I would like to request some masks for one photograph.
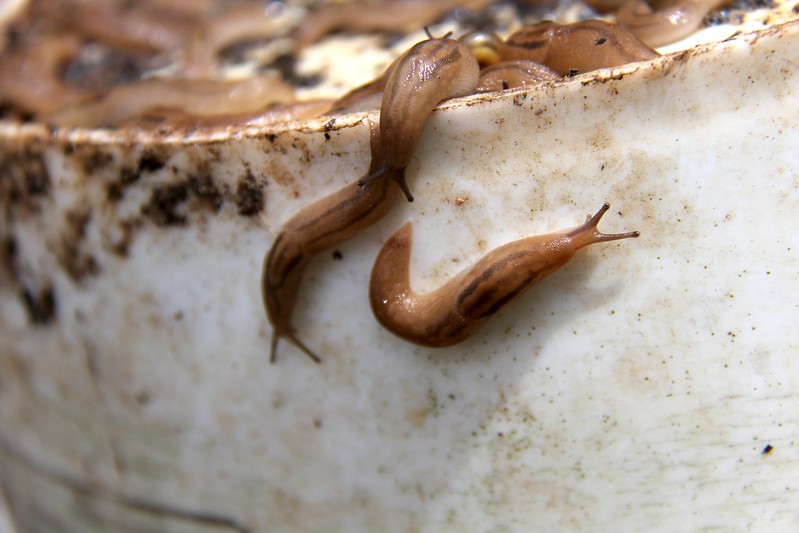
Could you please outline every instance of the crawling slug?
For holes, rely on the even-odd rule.
[[[478,30],[474,30],[465,34],[457,39],[468,47],[477,60],[480,67],[485,68],[495,64],[501,61],[501,51],[504,45],[502,40],[496,33]]]
[[[646,1],[640,0],[627,0],[616,13],[616,17],[620,24],[626,27],[643,42],[650,46],[661,46],[675,42],[690,35],[701,25],[704,18],[709,12],[730,3],[733,0],[680,0],[655,12]]]
[[[441,347],[456,344],[472,334],[499,309],[569,261],[579,249],[594,243],[637,237],[640,233],[602,234],[596,227],[610,205],[604,204],[600,210],[579,227],[566,231],[530,237],[507,244],[490,252],[472,267],[461,273],[433,292],[421,295],[412,292],[409,281],[409,265],[412,240],[412,225],[408,222],[388,240],[381,250],[372,270],[370,285],[370,303],[377,320],[392,333],[404,339],[424,346]]]
[[[562,78],[557,73],[548,67],[530,60],[516,59],[497,63],[482,70],[476,88],[477,92],[487,92],[534,85],[542,82]]]
[[[442,100],[474,93],[479,73],[479,66],[474,56],[464,44],[446,37],[429,39],[416,44],[394,62],[386,81],[381,105],[380,124],[384,161],[382,165],[358,183],[364,184],[372,180],[389,176],[397,182],[408,200],[412,201],[413,197],[405,181],[404,172],[415,150],[425,124],[433,110]]]
[[[321,359],[299,339],[291,322],[299,288],[306,268],[317,254],[349,239],[384,216],[396,202],[396,189],[386,180],[375,180],[360,186],[353,183],[303,209],[284,224],[265,257],[262,273],[262,295],[267,315],[273,329],[271,343],[270,360],[273,364],[276,360],[279,338],[286,338],[315,362],[320,363]],[[382,149],[377,125],[370,123],[372,161],[368,172],[373,172],[382,162]]]
[[[600,20],[589,20],[581,22],[563,25],[551,22],[545,22],[525,27],[508,37],[502,50],[502,60],[527,59],[545,64],[561,75],[571,75],[597,69],[617,66],[632,62],[651,59],[660,56],[657,52],[647,46],[628,30],[623,27]]]

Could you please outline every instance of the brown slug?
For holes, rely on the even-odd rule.
[[[481,93],[535,85],[545,81],[560,79],[560,75],[548,67],[530,60],[517,59],[500,62],[485,68],[481,72],[477,84],[476,91]]]
[[[615,234],[602,234],[596,227],[609,206],[606,202],[596,214],[580,226],[570,230],[535,236],[515,241],[491,251],[473,266],[457,275],[435,291],[420,295],[411,290],[409,279],[409,266],[412,241],[412,227],[409,221],[389,239],[379,253],[372,271],[369,290],[370,303],[375,316],[382,325],[397,336],[420,345],[435,347],[449,346],[460,342],[472,334],[498,310],[569,261],[579,249],[591,244],[640,236],[638,232]]]
[[[349,239],[384,216],[396,202],[396,189],[386,180],[373,180],[361,186],[353,183],[303,209],[284,224],[265,257],[262,272],[262,295],[268,318],[272,326],[270,361],[274,363],[277,356],[277,346],[280,338],[286,338],[315,362],[320,363],[321,359],[300,340],[291,321],[302,278],[307,267],[317,254]],[[373,172],[382,162],[382,150],[378,127],[370,122],[371,135],[370,140],[372,159],[369,172]]]
[[[501,51],[504,44],[503,40],[496,33],[477,30],[466,33],[457,39],[468,47],[477,60],[481,69],[491,66],[501,61]]]
[[[585,72],[660,57],[657,52],[644,44],[625,27],[599,20],[589,20],[581,22],[563,25],[551,22],[546,22],[524,27],[507,38],[501,54],[502,60],[517,59],[527,59],[546,65],[562,76]]]
[[[458,41],[444,37],[430,39],[417,43],[395,61],[389,69],[390,73],[386,80],[380,112],[380,134],[382,141],[384,161],[381,165],[358,183],[362,185],[378,178],[390,177],[397,182],[408,200],[412,201],[413,197],[405,181],[404,172],[415,150],[425,124],[433,110],[442,100],[474,93],[479,73],[478,63],[468,47]]]
[[[711,11],[730,3],[733,0],[679,0],[666,7],[655,10],[646,2],[642,0],[629,0],[624,2],[616,13],[616,17],[620,24],[627,28],[643,42],[649,46],[661,46],[675,42],[688,36],[698,29],[706,15]]]

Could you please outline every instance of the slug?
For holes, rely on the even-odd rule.
[[[384,216],[396,202],[396,189],[386,180],[374,180],[362,186],[353,183],[303,209],[284,224],[265,257],[262,272],[262,295],[267,315],[272,327],[270,362],[276,362],[278,340],[286,338],[316,363],[322,360],[300,340],[291,322],[298,292],[306,268],[317,254],[349,239]],[[379,131],[375,124],[370,123],[370,140],[372,159],[369,172],[373,172],[383,161]]]
[[[189,115],[200,117],[210,117],[261,112],[270,105],[292,103],[295,99],[293,88],[274,76],[266,74],[235,81],[150,78],[115,87],[108,91],[100,98],[64,108],[42,117],[52,124],[68,127],[115,127],[124,122],[143,117],[148,113],[166,110],[177,110]]]
[[[371,307],[376,318],[384,327],[401,338],[424,346],[441,347],[456,344],[472,334],[499,309],[569,261],[579,249],[594,243],[637,237],[640,233],[602,234],[596,226],[610,205],[606,203],[593,217],[589,217],[584,224],[571,230],[535,236],[513,242],[491,251],[472,267],[462,272],[435,291],[421,295],[414,293],[409,284],[409,266],[412,241],[412,227],[409,221],[389,239],[381,250],[372,270],[369,292]]]
[[[398,183],[408,201],[413,201],[413,197],[405,181],[405,170],[415,150],[425,124],[433,110],[442,100],[474,93],[479,73],[479,67],[476,59],[467,46],[455,40],[445,37],[430,39],[417,43],[392,64],[384,89],[380,115],[380,132],[384,158],[383,164],[358,183],[362,185],[376,179],[389,176]]]
[[[92,98],[95,93],[81,89],[63,81],[61,74],[64,65],[79,54],[81,43],[77,37],[69,35],[55,35],[42,38],[11,54],[6,54],[0,62],[0,107],[13,106],[25,114],[29,113],[38,117],[54,112],[62,108],[78,104]]]
[[[491,66],[501,61],[501,51],[504,44],[501,38],[496,33],[477,30],[466,33],[457,39],[468,47],[477,60],[481,69]]]
[[[492,0],[392,0],[377,2],[367,0],[344,3],[335,3],[324,5],[308,13],[294,33],[295,49],[300,50],[316,42],[337,29],[350,33],[383,33],[394,34],[413,31],[426,24],[430,24],[449,12],[459,8],[479,10],[490,4]]]
[[[618,22],[626,27],[643,42],[650,46],[661,46],[675,42],[690,35],[701,25],[704,18],[709,12],[730,3],[733,0],[680,0],[667,7],[654,11],[647,2],[640,0],[629,0],[623,4],[616,14]]]
[[[482,70],[475,90],[480,93],[485,92],[496,91],[538,84],[542,82],[562,78],[557,73],[548,67],[530,60],[516,59],[497,63]]]
[[[551,22],[545,22],[525,27],[508,37],[502,50],[501,56],[503,60],[516,59],[526,59],[542,63],[563,76],[660,57],[658,53],[643,43],[626,28],[599,20],[588,20],[581,22],[563,25]]]

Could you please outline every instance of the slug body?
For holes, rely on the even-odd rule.
[[[528,60],[517,59],[500,62],[482,70],[476,88],[477,92],[488,92],[535,85],[547,81],[555,80],[562,78],[555,71],[544,65]]]
[[[442,347],[456,344],[472,334],[498,310],[568,262],[578,250],[590,244],[628,238],[637,237],[639,232],[616,234],[601,234],[596,226],[610,205],[606,204],[580,227],[567,231],[535,236],[513,242],[491,251],[472,267],[462,272],[435,291],[422,295],[412,292],[409,281],[409,267],[412,238],[411,223],[407,223],[390,238],[382,249],[373,267],[370,284],[370,301],[373,312],[379,322],[397,336],[420,345],[435,347]]]
[[[286,338],[318,364],[321,359],[300,341],[291,322],[297,296],[305,270],[313,258],[321,252],[349,239],[384,216],[396,202],[396,189],[386,180],[376,180],[361,186],[353,183],[305,208],[284,224],[265,257],[262,273],[262,295],[268,318],[273,328],[271,344],[270,361],[275,362],[277,354],[277,345],[280,338]],[[372,156],[371,171],[382,162],[382,151],[376,126],[372,127],[371,142]]]
[[[528,59],[546,65],[562,76],[625,64],[659,57],[658,53],[643,43],[626,28],[599,20],[590,20],[572,24],[562,25],[551,22],[545,22],[525,27],[508,37],[501,55],[503,60],[516,59]]]
[[[634,34],[643,42],[650,46],[661,46],[675,42],[690,35],[701,25],[704,18],[709,12],[730,3],[732,0],[681,0],[655,11],[648,3],[642,0],[629,0],[624,3],[616,14],[617,20]]]
[[[348,33],[401,33],[413,31],[440,18],[448,12],[458,8],[481,9],[491,2],[487,0],[392,0],[377,2],[367,0],[344,3],[335,3],[317,8],[308,14],[294,34],[295,49],[299,50],[319,40],[335,30],[342,30]]]
[[[360,182],[362,184],[375,179],[391,176],[400,186],[410,202],[413,198],[405,182],[404,171],[416,148],[424,126],[433,110],[442,100],[474,93],[479,73],[479,67],[477,61],[467,46],[455,40],[447,38],[435,38],[418,43],[397,59],[389,69],[381,104],[380,125],[384,161],[381,166]]]
[[[495,64],[501,61],[501,51],[504,45],[503,41],[496,33],[478,30],[474,30],[465,34],[458,38],[459,41],[468,47],[477,60],[481,69]]]

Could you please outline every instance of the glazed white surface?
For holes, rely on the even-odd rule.
[[[261,261],[280,225],[301,207],[357,178],[367,167],[367,128],[354,116],[326,142],[322,132],[286,132],[282,151],[264,152],[265,140],[244,136],[224,146],[215,167],[216,176],[237,176],[244,161],[266,184],[265,219],[240,217],[228,204],[217,215],[197,215],[183,228],[142,227],[124,260],[100,253],[102,274],[76,285],[63,274],[48,248],[65,208],[92,196],[66,156],[53,149],[47,160],[61,204],[15,227],[31,280],[53,277],[58,297],[58,320],[48,328],[31,327],[16,292],[0,288],[1,373],[16,376],[0,386],[0,465],[13,501],[46,501],[51,518],[71,517],[75,529],[116,525],[173,531],[230,530],[229,524],[202,524],[185,516],[203,511],[255,531],[582,531],[786,530],[798,527],[794,493],[799,490],[797,309],[791,296],[799,291],[795,214],[799,205],[799,71],[796,64],[797,24],[682,56],[623,68],[599,81],[587,76],[502,97],[481,96],[460,100],[433,114],[407,176],[417,201],[396,206],[388,217],[338,249],[341,260],[324,253],[307,272],[294,321],[304,341],[324,357],[319,367],[284,342],[276,365],[267,364],[270,331],[260,299]],[[575,226],[607,200],[612,206],[599,227],[608,232],[640,230],[640,239],[595,245],[508,307],[465,343],[445,350],[410,345],[380,328],[368,308],[367,289],[370,267],[383,241],[407,219],[414,220],[412,279],[416,291],[430,290],[495,247],[521,237]],[[168,168],[145,177],[117,209],[133,212],[155,185],[170,180]],[[86,239],[99,250],[110,226],[92,224]],[[183,165],[202,145],[177,147],[169,164]],[[153,513],[130,504],[144,500],[187,513]]]

